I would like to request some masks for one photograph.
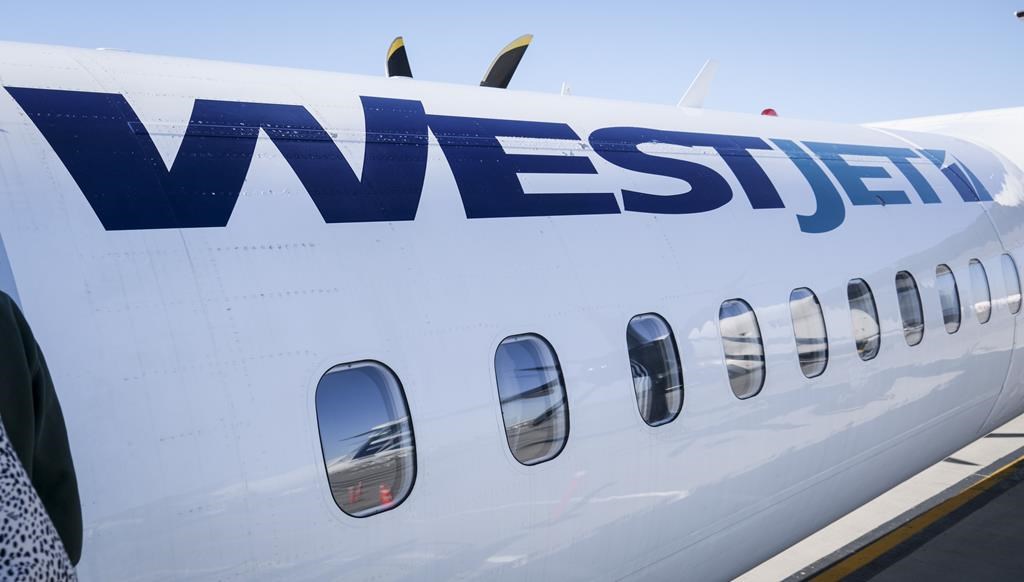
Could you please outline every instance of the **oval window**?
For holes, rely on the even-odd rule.
[[[759,327],[756,316],[749,304],[739,298],[724,301],[720,308],[719,324],[727,370],[731,388],[737,398],[744,399],[752,397],[759,393],[763,387],[765,379],[765,368],[764,351]]]
[[[815,294],[809,288],[799,288],[792,291],[790,297],[791,316],[799,362],[802,373],[808,378],[816,377],[823,373],[827,365],[828,359],[828,343],[825,323],[820,304]]]
[[[415,480],[416,464],[413,431],[402,386],[393,372],[381,363],[372,361],[361,361],[332,367],[320,380],[316,389],[315,402],[322,451],[332,496],[341,510],[354,517],[364,517],[394,508],[408,496]]]
[[[680,361],[673,333],[667,322],[659,315],[651,313],[632,317],[627,328],[627,343],[629,359],[639,412],[645,423],[654,427],[670,422],[679,414],[683,401],[683,381]]]
[[[919,293],[916,282],[911,274],[906,271],[899,271],[895,277],[895,282],[900,313],[906,342],[910,346],[914,346],[920,343],[923,338],[924,329],[923,310]]]
[[[961,324],[961,313],[960,298],[955,276],[947,265],[941,264],[936,267],[936,286],[939,296],[945,330],[950,334],[957,332]]]
[[[1009,309],[1012,314],[1016,314],[1020,311],[1022,303],[1021,289],[1019,276],[1016,264],[1011,255],[1003,253],[1002,258],[1003,273],[1007,296],[1007,304]]]
[[[991,294],[986,271],[980,260],[976,259],[971,259],[969,265],[969,269],[971,280],[971,287],[974,310],[979,323],[984,324],[988,322],[991,316]]]
[[[880,346],[880,331],[876,306],[870,287],[863,279],[855,279],[848,282],[848,299],[850,307],[853,331],[857,352],[861,359],[865,361],[870,360],[877,356]]]
[[[568,438],[569,422],[566,393],[561,369],[555,351],[544,338],[534,333],[508,337],[499,344],[495,357],[495,371],[502,415],[509,448],[515,458],[524,465],[533,465],[553,459],[561,452]]]

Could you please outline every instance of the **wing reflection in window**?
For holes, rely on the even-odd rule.
[[[1011,313],[1015,314],[1020,311],[1022,304],[1021,285],[1017,267],[1015,262],[1011,255],[1004,254],[1000,256],[1003,269],[1003,274],[1007,296],[1007,305]]]
[[[881,337],[877,310],[871,289],[863,279],[853,279],[848,282],[847,292],[856,347],[858,354],[862,360],[867,361],[876,357],[879,351]]]
[[[909,346],[914,346],[922,342],[924,331],[923,308],[916,282],[912,275],[906,271],[901,271],[896,274],[895,283],[900,313],[906,341]]]
[[[647,425],[656,426],[671,422],[679,414],[683,401],[683,382],[681,365],[674,336],[667,322],[657,314],[650,313],[634,316],[627,326],[627,345],[630,364],[639,411]]]
[[[413,485],[416,470],[413,432],[402,387],[392,371],[379,362],[363,361],[334,367],[321,378],[316,391],[316,408],[322,448],[330,489],[335,501],[344,512],[355,517],[364,517],[393,508],[407,497]]]
[[[991,294],[986,271],[980,260],[976,259],[971,259],[969,263],[969,270],[971,281],[971,289],[973,296],[973,305],[976,316],[979,323],[984,324],[988,322],[991,316]]]
[[[803,374],[808,378],[819,376],[824,372],[828,362],[828,342],[824,318],[819,301],[814,293],[808,288],[803,287],[792,290],[790,298],[791,317],[799,363]]]
[[[564,382],[557,356],[545,339],[535,334],[523,334],[507,338],[499,344],[495,356],[495,371],[502,414],[508,445],[514,457],[523,464],[532,465],[552,459],[560,453],[568,437],[569,420]]]
[[[764,351],[759,327],[756,316],[749,304],[741,299],[732,299],[724,302],[720,307],[719,325],[726,365],[731,388],[737,398],[744,399],[754,396],[760,392],[764,384],[765,376],[765,368]]]
[[[936,286],[939,296],[945,330],[950,334],[956,333],[959,329],[961,324],[961,315],[960,298],[955,276],[947,265],[941,264],[936,267]]]

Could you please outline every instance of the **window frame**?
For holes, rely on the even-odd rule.
[[[508,452],[518,464],[527,467],[532,467],[552,461],[560,456],[565,449],[569,441],[571,430],[571,420],[569,396],[561,361],[552,343],[544,336],[537,332],[521,332],[506,336],[496,344],[493,351],[491,368],[501,421],[501,429]],[[513,448],[508,433],[508,426],[502,396],[497,360],[499,352],[509,340],[521,341],[528,337],[538,339],[550,353],[554,362],[557,373],[564,406],[564,434],[557,449],[549,456],[526,462],[519,458]]]
[[[1022,303],[1024,299],[1022,292],[1020,276],[1016,261],[1010,252],[1003,252],[1000,260],[1003,272],[1004,286],[1006,293],[1006,304],[1009,311],[1012,315],[1016,315],[1021,311]],[[1011,293],[1009,286],[1011,280],[1007,276],[1008,269],[1012,273],[1013,277],[1012,281],[1016,284],[1016,293]],[[1010,301],[1013,294],[1017,297],[1016,301]]]
[[[992,298],[991,281],[987,274],[987,270],[982,261],[977,258],[972,258],[969,262],[968,266],[971,283],[971,307],[975,314],[979,324],[984,325],[991,321],[992,313]],[[977,287],[975,273],[979,271],[985,284],[986,298],[984,302],[978,302],[976,296],[978,291]],[[979,303],[986,303],[985,316],[982,320],[982,315],[978,308]],[[976,264],[979,270],[973,269]]]
[[[914,347],[921,344],[924,338],[926,324],[924,309],[918,284],[912,273],[906,270],[902,270],[897,272],[894,278],[894,283],[896,291],[898,308],[905,341],[909,347]],[[912,326],[908,326],[907,321],[906,313],[904,313],[904,304],[901,299],[902,295],[900,289],[899,282],[901,275],[905,275],[911,286],[913,293],[913,299],[916,309],[916,314],[919,320],[919,334],[916,341],[912,343],[910,337],[915,331]]]
[[[345,516],[357,519],[364,519],[394,510],[407,501],[415,488],[419,470],[415,431],[410,408],[404,385],[399,376],[392,368],[383,362],[369,358],[334,365],[324,372],[317,381],[314,391],[314,409],[317,425],[317,433],[329,495],[337,507]],[[383,371],[393,383],[406,414],[405,418],[408,425],[410,454],[411,460],[411,475],[407,489],[404,494],[395,502],[389,506],[368,513],[356,514],[350,513],[343,508],[334,495],[329,470],[327,466],[327,457],[323,445],[323,437],[321,431],[321,413],[317,398],[323,380],[332,373],[343,370],[349,370],[365,366],[373,366]]]
[[[739,298],[731,298],[722,302],[719,308],[718,319],[719,340],[723,351],[723,362],[731,391],[738,400],[747,400],[758,395],[763,391],[767,377],[767,358],[764,346],[763,334],[760,328],[760,324],[754,309],[746,300]],[[760,381],[756,390],[744,396],[740,396],[736,392],[733,375],[729,370],[728,363],[732,358],[726,348],[725,337],[722,331],[722,324],[723,320],[722,313],[724,307],[730,303],[738,303],[743,305],[752,316],[761,357],[760,362]]]
[[[814,291],[808,287],[804,286],[795,288],[790,292],[789,299],[789,305],[790,317],[794,338],[794,344],[797,352],[798,364],[803,375],[808,379],[816,378],[822,375],[828,368],[830,357],[830,349],[827,325],[821,303]],[[799,335],[797,329],[793,306],[794,302],[793,295],[800,291],[807,291],[817,309],[817,314],[822,326],[822,333],[824,359],[821,369],[814,374],[808,375],[800,352]]]
[[[635,315],[629,319],[626,329],[627,351],[627,358],[630,365],[630,373],[636,399],[637,409],[641,419],[648,426],[654,428],[664,426],[673,422],[680,416],[685,403],[685,378],[682,361],[679,351],[678,343],[675,338],[674,331],[667,319],[655,312],[646,312]],[[671,344],[672,352],[675,358],[679,380],[679,400],[678,407],[664,420],[653,423],[645,416],[641,406],[640,396],[637,386],[637,378],[633,373],[633,365],[632,350],[629,346],[630,331],[635,320],[645,317],[655,318],[664,325],[668,332],[668,339]]]
[[[881,323],[878,312],[877,301],[870,285],[865,279],[859,277],[851,279],[847,282],[847,293],[848,307],[851,319],[851,334],[854,341],[856,351],[861,360],[865,362],[873,360],[881,353],[882,339],[882,335]],[[850,285],[857,282],[862,283],[867,291],[867,296],[870,300],[872,309],[872,319],[877,330],[877,344],[872,352],[867,358],[858,343],[856,323],[853,319],[854,310],[852,300],[850,296]]]
[[[949,336],[958,332],[962,326],[963,320],[963,310],[962,299],[959,290],[959,285],[954,272],[946,263],[941,263],[935,267],[936,291],[938,295],[940,307],[944,328]],[[957,310],[956,326],[951,331],[945,317],[945,308],[943,304],[943,294],[942,290],[939,286],[940,269],[945,269],[949,276],[953,284],[952,288]]]

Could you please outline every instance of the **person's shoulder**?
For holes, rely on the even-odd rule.
[[[0,290],[0,351],[5,352],[16,347],[28,354],[34,341],[31,330],[20,309],[14,299],[4,292]]]
[[[4,311],[9,311],[17,308],[17,304],[12,297],[2,290],[0,290],[0,308]]]
[[[20,323],[23,317],[17,304],[11,296],[0,290],[0,326],[8,327],[12,325],[19,328],[21,327]]]

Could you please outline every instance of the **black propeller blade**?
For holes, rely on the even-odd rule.
[[[403,37],[399,36],[394,39],[387,52],[386,64],[387,76],[392,77],[398,76],[411,78],[413,77],[406,50],[404,43]]]
[[[506,88],[511,80],[533,37],[530,33],[516,39],[503,48],[491,64],[480,85],[485,87]]]

